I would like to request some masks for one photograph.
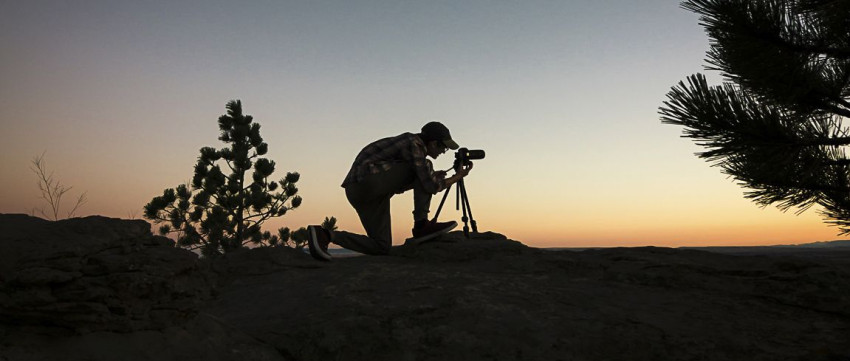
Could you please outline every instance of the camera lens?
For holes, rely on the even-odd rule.
[[[483,159],[485,158],[485,154],[484,150],[468,150],[467,153],[466,158],[472,160]]]

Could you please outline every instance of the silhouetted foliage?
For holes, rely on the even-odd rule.
[[[339,228],[335,225],[337,221],[335,217],[325,217],[325,218],[321,225],[322,227],[330,232],[332,232],[338,229]]]
[[[822,213],[830,224],[838,226],[843,234],[850,233],[850,170],[846,150],[850,142],[847,129],[843,123],[850,114],[850,1],[804,0],[690,0],[682,3],[682,7],[698,14],[710,40],[706,70],[720,71],[726,82],[720,86],[709,86],[703,74],[695,74],[671,89],[660,111],[663,123],[685,126],[684,135],[709,150],[697,154],[719,166],[748,190],[744,196],[763,206],[775,204],[783,211],[796,206],[801,213],[815,204],[823,207]]]
[[[286,234],[281,233],[279,239],[273,240],[276,242],[268,244],[271,246],[286,246],[300,250],[304,249],[310,237],[307,227],[300,227],[300,228],[290,233],[288,228],[282,229],[286,231]],[[336,221],[336,217],[326,217],[320,226],[331,231],[337,230]]]
[[[210,256],[237,249],[249,242],[256,244],[283,245],[289,241],[290,233],[289,228],[281,228],[274,236],[270,232],[261,230],[261,224],[269,218],[283,216],[287,211],[298,207],[302,201],[296,186],[300,174],[291,172],[277,182],[269,180],[275,169],[275,163],[261,156],[267,153],[268,147],[260,135],[260,125],[249,115],[243,115],[241,102],[237,100],[227,103],[227,114],[220,117],[218,122],[221,133],[219,140],[229,143],[229,147],[218,149],[206,147],[200,149],[200,156],[194,170],[191,188],[185,184],[165,190],[162,196],[153,198],[145,207],[145,218],[161,224],[160,234],[177,233],[177,245],[191,249],[200,248],[203,255]],[[220,163],[231,173],[225,176]],[[245,180],[252,168],[250,179]]]
[[[309,238],[309,233],[306,227],[302,227],[291,233],[291,243],[288,243],[289,246],[299,250],[305,247]]]
[[[63,215],[61,211],[62,205],[62,200],[65,194],[74,187],[64,186],[58,179],[54,178],[54,173],[48,169],[43,153],[42,155],[34,157],[31,161],[31,169],[38,179],[37,183],[42,200],[46,203],[46,207],[34,208],[33,213],[38,213],[48,219],[56,221],[60,219]],[[77,210],[87,202],[87,192],[84,192],[78,196],[76,201],[69,211],[64,214],[65,218],[73,218]]]

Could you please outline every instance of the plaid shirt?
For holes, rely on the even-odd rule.
[[[416,175],[425,190],[433,194],[445,189],[445,180],[434,174],[432,162],[426,158],[427,150],[425,143],[418,135],[410,133],[404,133],[397,136],[380,139],[366,146],[356,157],[350,170],[342,184],[343,187],[360,181],[368,175],[377,174],[388,170],[396,164],[411,164],[415,170]],[[403,190],[405,191],[412,188],[412,184]]]

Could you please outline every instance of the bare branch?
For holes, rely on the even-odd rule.
[[[59,219],[62,197],[74,187],[65,187],[55,178],[53,172],[48,172],[48,168],[44,158],[45,152],[40,155],[35,157],[31,161],[32,166],[30,168],[37,178],[37,185],[39,189],[41,198],[46,203],[49,208],[49,215],[43,208],[37,209],[44,217],[55,221]],[[83,205],[86,203],[86,193],[83,193],[78,199],[71,211],[67,213],[69,218]]]
[[[68,218],[72,218],[79,207],[80,207],[86,203],[87,203],[87,192],[83,192],[78,198],[74,206],[68,214]]]

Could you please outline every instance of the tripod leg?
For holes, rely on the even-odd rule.
[[[437,220],[443,206],[445,202],[449,192],[451,188],[450,184],[446,189],[438,208],[434,216],[433,221]]]
[[[461,200],[460,196],[461,196],[462,183],[462,179],[457,182],[456,193],[456,210],[460,210],[461,208]]]
[[[463,231],[466,238],[469,238],[469,231],[468,220],[466,213],[466,208],[465,203],[461,203],[465,205],[462,207],[463,211],[463,215],[462,220],[464,224]]]
[[[473,217],[471,207],[464,183],[460,185],[463,200],[464,204],[464,207],[466,210],[464,213],[465,215],[468,210],[469,215],[469,219],[471,223],[473,232],[478,234],[477,224]]]
[[[469,238],[469,230],[468,223],[469,219],[467,216],[467,203],[465,199],[465,187],[462,179],[457,182],[458,200],[459,205],[462,210],[462,220],[464,224],[463,231],[466,238]]]

